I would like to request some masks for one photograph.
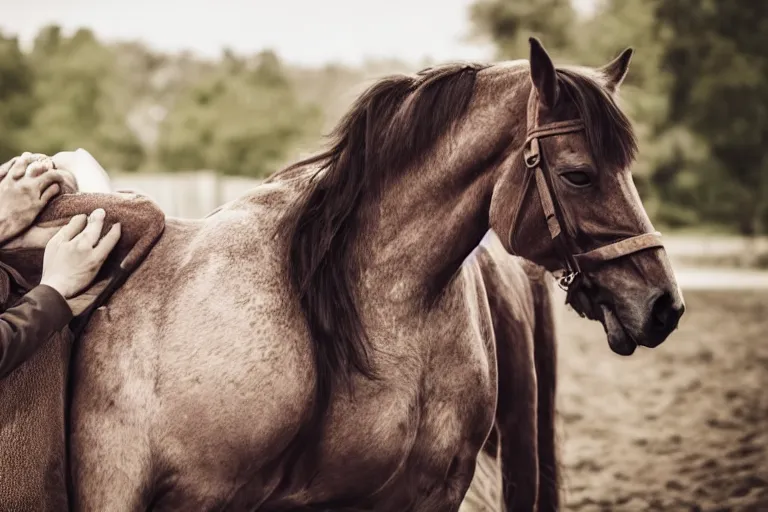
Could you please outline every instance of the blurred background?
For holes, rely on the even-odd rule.
[[[280,167],[312,152],[354,99],[371,81],[393,72],[412,72],[432,64],[460,60],[495,60],[528,58],[528,35],[537,35],[560,63],[602,65],[628,45],[637,49],[621,97],[642,141],[634,178],[654,224],[663,231],[689,305],[680,329],[663,347],[624,359],[610,354],[599,326],[562,311],[560,408],[567,510],[768,510],[768,290],[768,168],[768,2],[753,0],[415,0],[366,1],[152,0],[0,0],[0,160],[4,161],[26,150],[51,154],[80,147],[89,150],[111,174],[117,188],[134,188],[153,196],[170,216],[199,217],[237,196]]]

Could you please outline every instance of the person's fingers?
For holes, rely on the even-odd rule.
[[[32,154],[28,152],[25,152],[15,160],[9,171],[12,178],[17,179],[21,178],[25,175],[27,167],[32,161]]]
[[[44,165],[43,161],[34,161],[27,166],[26,170],[25,175],[32,178],[39,176],[47,170]]]
[[[16,161],[18,157],[15,157],[10,160],[0,165],[0,180],[1,180],[7,175],[9,171]]]
[[[31,178],[37,177],[50,170],[55,169],[55,167],[52,160],[48,158],[43,159],[35,160],[27,166],[26,172],[26,176]]]
[[[61,191],[61,189],[58,183],[54,183],[44,190],[41,196],[41,201],[46,204]]]
[[[34,178],[37,189],[42,196],[43,192],[53,184],[61,184],[64,180],[64,176],[61,172],[57,171],[48,171]]]
[[[87,225],[77,237],[79,241],[81,241],[89,247],[95,247],[99,240],[102,231],[104,220],[106,215],[104,209],[99,208],[94,210],[88,218]]]
[[[71,240],[80,233],[87,226],[87,217],[84,213],[73,217],[68,224],[63,227],[51,238],[61,242],[66,242]]]
[[[97,259],[97,261],[102,262],[108,257],[109,253],[113,250],[120,238],[121,234],[121,227],[119,223],[115,223],[98,243],[94,250],[93,257]]]

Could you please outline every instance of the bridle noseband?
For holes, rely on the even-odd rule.
[[[650,232],[622,239],[587,252],[578,252],[574,238],[562,228],[566,225],[565,213],[559,202],[554,186],[550,187],[546,175],[554,184],[554,178],[541,150],[540,139],[586,130],[583,121],[577,120],[555,122],[538,125],[538,96],[534,88],[529,99],[528,110],[528,131],[523,153],[525,164],[528,171],[533,173],[542,207],[550,234],[563,261],[565,274],[557,281],[561,288],[569,293],[568,303],[573,300],[574,290],[584,283],[584,273],[593,270],[606,262],[647,249],[663,246],[660,232]]]

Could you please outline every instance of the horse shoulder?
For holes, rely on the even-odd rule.
[[[491,429],[497,392],[497,363],[491,313],[485,292],[485,285],[477,263],[468,262],[433,312],[432,352],[430,365],[424,380],[425,411],[424,430],[424,448],[437,453],[452,454],[451,470],[460,472],[470,466],[474,467],[476,457]]]

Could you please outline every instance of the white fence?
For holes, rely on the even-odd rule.
[[[220,205],[240,197],[249,190],[259,185],[260,180],[240,177],[221,176],[211,171],[194,171],[196,172],[117,174],[111,175],[113,190],[132,190],[146,195],[155,200],[168,216],[191,218],[201,218]]]

